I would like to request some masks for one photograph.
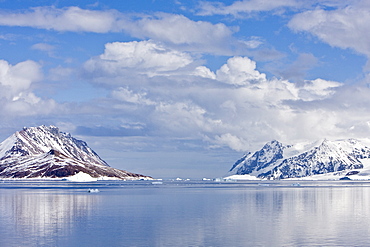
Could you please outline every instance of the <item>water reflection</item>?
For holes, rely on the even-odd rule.
[[[77,188],[33,189],[0,189],[0,236],[4,236],[0,246],[216,246],[331,246],[363,246],[369,244],[370,218],[370,186],[306,186],[298,187],[280,186],[260,187],[256,185],[227,185],[217,186],[208,184],[184,185],[173,184],[155,187],[148,184],[144,186],[132,186],[128,184],[111,188],[100,186],[101,193],[89,194],[86,189]]]
[[[26,190],[19,189],[15,190],[2,190],[0,198],[0,212],[1,216],[0,233],[1,236],[6,236],[7,241],[5,246],[58,246],[58,238],[67,238],[73,230],[75,220],[81,218],[86,219],[94,206],[99,201],[99,197],[90,196],[84,193],[64,193],[63,191],[47,190]]]
[[[248,190],[243,192],[243,196],[235,197],[224,215],[223,221],[232,221],[233,224],[238,224],[233,229],[244,229],[244,234],[238,233],[241,241],[258,245],[267,246],[272,243],[276,246],[322,245],[325,242],[327,246],[333,244],[343,246],[351,246],[354,242],[357,245],[364,245],[368,244],[370,239],[368,233],[370,226],[369,196],[370,191],[370,187],[334,187],[330,188],[310,187],[308,188],[283,188],[256,190]]]

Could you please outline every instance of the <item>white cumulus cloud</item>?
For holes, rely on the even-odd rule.
[[[0,60],[0,86],[3,90],[0,91],[0,96],[8,98],[12,98],[16,96],[20,93],[30,88],[32,82],[38,81],[42,79],[41,66],[37,63],[33,61],[27,61],[21,62],[15,65],[10,64],[4,60]]]
[[[104,53],[87,61],[84,65],[84,69],[90,73],[97,73],[108,77],[111,76],[123,75],[129,73],[136,72],[140,74],[145,74],[151,76],[162,73],[175,71],[192,63],[193,59],[189,54],[175,50],[167,48],[164,46],[149,40],[150,41],[116,42],[106,44]]]
[[[256,70],[256,63],[248,58],[246,57],[233,57],[228,60],[226,65],[225,63],[216,73],[218,80],[231,84],[238,85],[243,85],[251,83],[255,81],[264,80],[266,79],[266,75]]]
[[[9,117],[17,115],[21,115],[25,116],[43,113],[42,114],[50,113],[55,108],[55,102],[52,100],[43,100],[37,96],[32,91],[32,84],[41,80],[43,77],[40,64],[30,60],[13,65],[4,60],[0,60],[0,101],[2,105],[0,110],[0,114],[5,114]]]

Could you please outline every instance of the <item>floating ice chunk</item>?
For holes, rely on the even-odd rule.
[[[157,181],[151,183],[154,185],[159,185],[163,184],[163,182]]]
[[[101,192],[97,189],[89,189],[88,192],[91,193],[96,193]]]

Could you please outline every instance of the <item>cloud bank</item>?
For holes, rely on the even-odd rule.
[[[0,25],[9,26],[29,27],[64,32],[87,32],[98,33],[121,32],[127,33],[133,37],[143,39],[153,39],[182,49],[203,52],[223,54],[230,53],[230,49],[238,42],[232,36],[236,29],[229,27],[222,23],[215,24],[204,21],[194,21],[182,15],[177,14],[157,13],[151,15],[133,14],[124,14],[114,10],[94,10],[84,9],[74,6],[62,8],[51,7],[34,7],[29,10],[20,12],[0,11]],[[229,43],[231,45],[224,45]]]
[[[154,129],[157,134],[179,138],[199,139],[210,144],[211,148],[222,147],[227,147],[240,151],[245,150],[250,144],[271,139],[287,140],[298,140],[336,136],[346,133],[349,127],[340,116],[332,112],[332,102],[337,100],[338,92],[345,91],[342,83],[320,79],[308,80],[298,84],[286,80],[275,78],[270,78],[256,69],[256,63],[249,58],[237,56],[229,58],[226,63],[214,72],[205,66],[190,66],[198,61],[188,53],[179,52],[159,46],[151,41],[140,42],[127,42],[108,44],[104,53],[90,60],[85,63],[85,72],[93,77],[99,74],[99,82],[112,88],[112,107],[122,116],[122,120],[130,118],[148,128]],[[156,66],[152,66],[152,61],[161,60],[160,55],[174,61],[170,65],[166,62],[155,62]],[[132,81],[128,82],[123,80],[129,72]],[[352,106],[345,110],[345,115],[351,115]],[[137,46],[141,48],[136,52]],[[133,83],[140,80],[139,84]]]
[[[249,15],[255,12],[268,11],[283,11],[287,8],[297,7],[301,7],[303,5],[303,1],[291,0],[277,0],[273,1],[257,0],[245,0],[241,1],[236,1],[229,5],[225,5],[224,3],[220,2],[212,2],[206,1],[202,2],[199,6],[199,10],[198,15],[232,15],[238,17]]]
[[[30,10],[19,13],[0,11],[0,25],[9,26],[29,27],[59,31],[88,32],[104,33],[112,31],[118,31],[117,23],[120,18],[118,12],[114,11],[99,11],[83,9],[74,6],[60,9],[52,6],[50,7],[35,7]]]
[[[319,8],[296,14],[288,23],[288,27],[297,32],[307,32],[317,37],[322,41],[334,47],[338,47],[342,49],[351,49],[357,52],[365,55],[369,58],[370,54],[369,34],[370,28],[368,24],[370,20],[370,10],[368,4],[363,1],[357,1],[356,4],[330,10]]]

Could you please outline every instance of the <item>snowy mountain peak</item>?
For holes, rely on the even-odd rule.
[[[252,154],[250,153],[246,154],[243,158],[236,162],[232,168],[231,168],[230,172],[236,171],[236,174],[248,174],[255,170],[259,171],[260,170],[272,164],[283,157],[283,149],[286,147],[283,144],[275,140],[269,142],[264,145],[262,149]]]
[[[73,176],[80,172],[88,174],[93,178],[104,177],[109,177],[117,179],[132,179],[145,178],[146,176],[131,173],[112,168],[103,160],[88,146],[86,142],[76,139],[69,134],[62,132],[55,126],[43,126],[25,128],[15,133],[0,144],[0,177],[11,178],[18,178],[49,177],[56,178]]]
[[[245,155],[233,165],[229,172],[230,175],[250,175],[259,178],[277,179],[292,178],[298,178],[321,174],[331,173],[340,171],[344,171],[363,168],[363,159],[370,159],[370,149],[361,141],[353,139],[334,141],[325,139],[312,143],[298,143],[294,145],[284,145],[277,141],[272,141],[265,144],[261,150],[251,153]]]
[[[280,149],[283,147],[283,144],[276,140],[272,140],[274,141],[271,141],[265,144],[262,149],[263,150],[269,151],[273,150]]]
[[[23,130],[17,132],[2,143],[6,144],[0,146],[0,159],[4,159],[10,157],[20,156],[37,155],[50,151],[52,149],[60,152],[65,155],[84,162],[89,162],[94,164],[107,166],[107,163],[98,156],[93,150],[89,148],[86,142],[74,138],[69,134],[60,132],[58,127],[52,126],[46,126],[42,125],[37,127],[23,128]]]

